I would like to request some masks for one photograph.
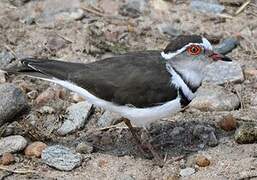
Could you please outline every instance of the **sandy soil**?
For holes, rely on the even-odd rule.
[[[8,169],[24,169],[33,171],[33,173],[12,173],[4,171],[0,173],[2,178],[9,179],[127,179],[163,179],[168,180],[179,179],[179,171],[185,167],[192,167],[196,168],[196,173],[188,177],[181,177],[185,179],[257,179],[257,144],[237,144],[233,137],[234,131],[226,132],[217,127],[217,122],[230,112],[237,119],[239,124],[246,122],[257,122],[256,106],[252,105],[252,99],[256,96],[257,86],[256,78],[247,75],[245,81],[240,84],[226,84],[227,89],[233,92],[239,88],[239,92],[243,106],[237,110],[229,112],[202,112],[190,109],[155,124],[152,132],[157,139],[155,143],[167,160],[163,168],[156,166],[152,160],[143,158],[138,151],[128,130],[122,126],[101,130],[97,127],[96,122],[102,110],[96,108],[96,113],[92,116],[84,129],[64,137],[59,136],[54,132],[62,120],[61,116],[72,101],[70,92],[54,85],[41,81],[23,77],[10,77],[9,81],[21,87],[25,86],[40,93],[46,90],[50,86],[58,89],[66,95],[61,99],[49,101],[48,106],[58,107],[58,112],[49,119],[49,116],[39,115],[36,127],[31,126],[28,115],[34,114],[41,107],[30,99],[31,111],[27,114],[18,118],[19,127],[17,131],[33,141],[39,140],[49,144],[62,144],[73,149],[78,142],[83,141],[92,142],[95,148],[94,153],[85,155],[82,166],[69,172],[64,172],[53,169],[42,163],[40,159],[34,159],[27,158],[21,153],[16,155],[17,161],[14,165],[8,166]],[[163,34],[158,29],[161,24],[170,25],[176,33],[205,35],[216,43],[227,37],[234,36],[240,37],[240,46],[228,55],[242,65],[243,69],[257,69],[257,2],[253,1],[243,12],[236,16],[232,15],[239,7],[233,4],[225,3],[226,15],[205,14],[198,12],[192,11],[187,1],[172,1],[150,0],[148,5],[143,5],[144,9],[138,19],[120,15],[118,11],[123,2],[115,0],[83,1],[62,1],[54,0],[38,1],[34,0],[18,7],[4,1],[0,1],[0,51],[7,50],[19,59],[27,56],[45,57],[69,61],[89,63],[112,55],[129,51],[164,48],[171,36]],[[204,125],[214,129],[219,141],[217,146],[211,147],[196,139],[190,138],[192,134],[191,129],[198,125]],[[180,126],[187,130],[182,137],[170,143],[169,134],[174,128]],[[209,166],[201,168],[195,165],[194,158],[200,154],[205,155],[212,162]],[[85,16],[76,20],[69,14],[62,13],[73,8],[83,10]],[[88,4],[93,1],[93,6]]]

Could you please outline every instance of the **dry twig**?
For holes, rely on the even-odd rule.
[[[235,14],[236,15],[240,14],[251,2],[251,0],[249,0],[247,1],[241,5],[238,9]]]
[[[16,170],[10,169],[6,167],[2,166],[0,166],[0,170],[1,170],[13,173],[18,174],[25,174],[32,173],[36,173],[36,171],[30,170],[26,170],[22,169]]]

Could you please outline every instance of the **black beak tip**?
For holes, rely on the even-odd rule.
[[[232,59],[226,56],[224,56],[220,59],[223,61],[231,62],[232,60]]]

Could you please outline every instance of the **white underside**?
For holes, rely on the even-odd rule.
[[[139,108],[124,106],[115,105],[114,103],[106,101],[95,96],[90,93],[86,90],[70,82],[57,79],[53,79],[39,78],[41,79],[55,83],[60,85],[70,90],[79,94],[84,97],[91,103],[99,107],[101,107],[107,110],[118,113],[123,117],[127,118],[128,119],[135,125],[141,127],[146,127],[151,123],[162,118],[168,117],[168,116],[181,110],[180,98],[179,96],[174,100],[165,103],[161,105],[147,108]]]

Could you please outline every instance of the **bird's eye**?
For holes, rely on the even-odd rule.
[[[191,55],[199,55],[201,53],[202,49],[201,47],[196,45],[191,45],[193,46],[188,47],[187,52]]]

